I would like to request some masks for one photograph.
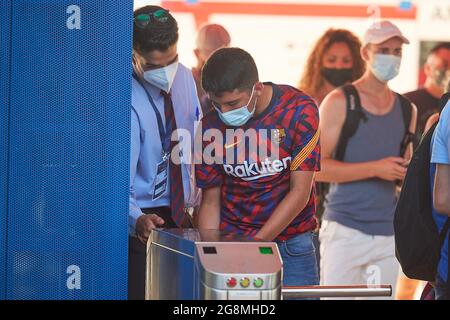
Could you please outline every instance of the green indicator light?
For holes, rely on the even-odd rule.
[[[259,278],[258,278],[254,280],[254,284],[255,288],[261,288],[264,284],[264,283],[263,279]]]
[[[266,255],[272,255],[273,253],[273,251],[271,247],[260,247],[259,249],[261,254]]]

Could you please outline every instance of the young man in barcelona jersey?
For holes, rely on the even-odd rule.
[[[283,281],[285,286],[317,285],[319,281],[316,260],[311,232],[316,228],[313,178],[315,171],[320,170],[319,117],[318,109],[314,101],[304,93],[290,86],[259,82],[257,66],[250,54],[239,48],[223,48],[215,52],[208,60],[202,71],[202,85],[213,104],[213,109],[202,119],[196,141],[201,134],[201,154],[196,150],[196,172],[197,184],[203,191],[202,201],[199,212],[199,229],[218,229],[264,241],[275,241],[278,245],[283,261]]]

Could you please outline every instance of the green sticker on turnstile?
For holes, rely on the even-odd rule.
[[[271,247],[260,247],[259,249],[261,254],[266,255],[272,255],[273,253],[273,251]]]

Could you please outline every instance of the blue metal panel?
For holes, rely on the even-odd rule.
[[[14,0],[12,7],[12,46],[10,137],[9,210],[8,224],[7,299],[127,299],[127,225],[129,170],[129,119],[131,99],[131,61],[133,0]],[[68,29],[66,22],[75,13],[66,9],[75,4],[80,10],[80,29]]]
[[[10,62],[10,36],[11,18],[10,20],[11,5],[10,0],[2,1],[0,8],[0,301],[6,298],[6,253],[7,239],[6,235],[7,225],[7,199],[8,153],[8,149],[9,127],[8,123],[9,117],[9,82],[10,74],[9,70]]]

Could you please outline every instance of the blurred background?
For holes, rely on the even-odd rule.
[[[231,45],[243,48],[252,54],[258,66],[261,80],[297,86],[308,55],[315,42],[329,28],[346,28],[362,38],[365,30],[373,23],[381,19],[389,19],[397,25],[412,43],[404,49],[404,57],[400,75],[390,83],[392,88],[401,93],[413,90],[423,84],[424,78],[422,67],[427,54],[432,46],[438,42],[450,40],[450,0],[419,0],[411,1],[389,0],[242,0],[173,0],[167,1],[135,0],[135,9],[149,4],[160,5],[169,10],[178,21],[180,32],[179,51],[180,61],[188,67],[196,66],[194,51],[197,30],[200,25],[206,22],[222,24],[231,34]]]

